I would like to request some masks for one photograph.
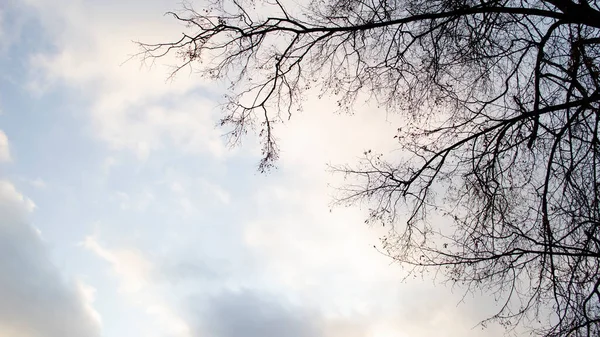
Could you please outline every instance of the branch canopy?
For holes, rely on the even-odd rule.
[[[279,156],[275,128],[298,112],[307,93],[335,97],[340,111],[351,111],[356,99],[366,97],[377,106],[405,116],[409,123],[399,127],[397,136],[402,154],[391,159],[367,150],[362,162],[332,168],[348,176],[349,184],[340,188],[339,204],[368,203],[371,215],[367,221],[393,225],[389,235],[381,240],[385,252],[413,272],[435,271],[470,290],[483,289],[494,293],[504,305],[492,319],[510,327],[526,322],[541,336],[600,336],[600,266],[599,151],[598,126],[600,119],[600,4],[593,0],[314,0],[305,7],[291,7],[279,1],[259,3],[240,0],[220,0],[199,11],[186,4],[180,13],[168,13],[186,25],[186,32],[175,41],[152,44],[140,43],[142,57],[152,59],[175,53],[181,62],[172,74],[189,65],[213,80],[226,80],[229,85],[221,126],[227,127],[232,144],[237,144],[251,129],[257,129],[263,146],[259,171],[270,169]],[[433,216],[443,216],[451,225],[432,225]]]

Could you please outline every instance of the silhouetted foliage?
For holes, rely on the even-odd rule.
[[[143,56],[150,59],[176,52],[182,62],[174,72],[192,64],[208,78],[229,80],[231,85],[221,124],[230,128],[230,137],[235,144],[251,127],[258,127],[263,147],[262,171],[270,167],[279,156],[273,127],[289,118],[300,106],[302,95],[311,90],[336,97],[340,110],[350,110],[357,98],[367,97],[376,105],[403,115],[407,120],[396,136],[403,152],[389,160],[368,150],[360,164],[333,168],[347,175],[349,184],[342,188],[341,203],[369,203],[371,212],[368,221],[394,224],[391,234],[381,240],[386,253],[416,273],[434,271],[437,276],[473,290],[480,289],[494,293],[504,304],[492,319],[510,327],[526,321],[536,334],[551,336],[600,336],[600,239],[599,176],[600,68],[600,5],[597,1],[538,0],[314,0],[305,8],[284,6],[280,1],[256,3],[239,0],[222,0],[198,12],[188,5],[179,13],[169,13],[187,26],[187,33],[173,43],[141,44]],[[438,214],[452,221],[436,220]]]

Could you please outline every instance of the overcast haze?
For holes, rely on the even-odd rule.
[[[327,163],[352,163],[365,149],[393,150],[396,122],[389,116],[360,106],[355,116],[334,115],[327,100],[307,100],[304,114],[293,117],[289,125],[278,129],[282,154],[276,170],[264,176],[255,172],[261,150],[250,136],[241,147],[229,150],[215,125],[222,88],[184,70],[172,81],[166,81],[168,68],[158,63],[150,69],[136,60],[123,63],[137,49],[132,40],[152,42],[178,36],[182,27],[162,14],[179,6],[178,1],[88,1],[0,0],[0,263],[0,337],[126,337],[342,337],[501,336],[502,329],[493,326],[484,331],[474,325],[495,309],[492,295],[464,297],[460,289],[447,288],[426,278],[402,281],[403,270],[374,248],[384,231],[364,224],[364,211],[359,208],[329,208],[332,177],[325,169]]]

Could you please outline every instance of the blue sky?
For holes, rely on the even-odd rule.
[[[463,293],[424,279],[402,281],[403,270],[372,248],[384,231],[364,225],[364,211],[359,208],[337,208],[330,212],[331,189],[327,186],[338,179],[325,171],[326,163],[352,163],[365,149],[394,150],[393,134],[398,122],[364,105],[353,117],[330,114],[331,101],[307,99],[305,112],[278,130],[282,152],[279,168],[266,176],[256,173],[260,150],[250,135],[242,146],[229,150],[221,135],[225,130],[215,129],[221,88],[192,74],[182,73],[173,81],[166,81],[170,59],[148,68],[137,59],[122,63],[137,50],[131,40],[160,41],[179,35],[181,27],[161,14],[179,6],[178,1],[156,0],[145,1],[7,0],[0,5],[0,209],[0,337],[131,336],[164,337],[262,337],[269,336],[328,337],[481,336],[482,331],[474,325],[495,309],[491,296],[465,297],[460,305]],[[493,326],[484,332],[487,336],[501,336],[501,329]]]

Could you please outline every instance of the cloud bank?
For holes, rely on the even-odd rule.
[[[93,299],[92,289],[79,281],[65,279],[59,270],[53,263],[45,246],[40,232],[27,222],[27,216],[34,208],[34,203],[17,191],[14,185],[6,180],[0,180],[0,257],[0,311],[0,337],[79,337],[83,336],[96,337],[101,336],[99,315],[92,309],[90,303]]]

